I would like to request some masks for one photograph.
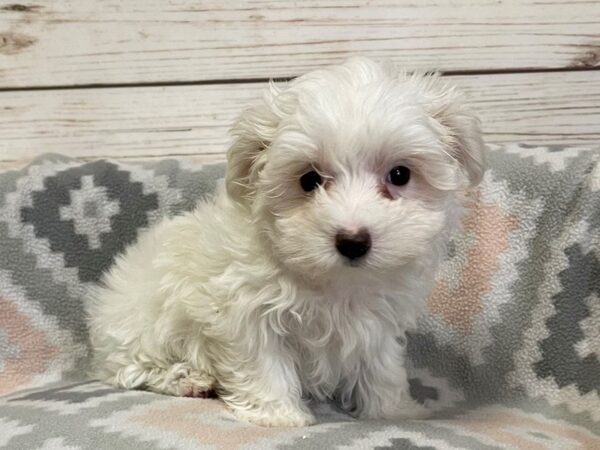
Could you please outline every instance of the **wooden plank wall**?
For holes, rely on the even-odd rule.
[[[440,70],[466,91],[475,110],[480,114],[488,143],[516,141],[538,144],[597,144],[600,137],[600,3],[596,1],[522,0],[422,0],[375,1],[335,0],[280,1],[272,0],[221,1],[175,0],[78,0],[13,2],[0,0],[0,162],[6,163],[50,151],[88,158],[103,156],[132,157],[191,154],[210,160],[222,158],[228,144],[227,130],[238,110],[258,97],[268,78],[288,78],[356,54],[391,60],[410,70]]]

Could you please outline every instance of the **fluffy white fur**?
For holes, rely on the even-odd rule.
[[[459,94],[436,76],[409,76],[363,58],[354,58],[343,64],[312,72],[278,88],[273,84],[261,103],[242,113],[233,130],[235,141],[229,150],[226,187],[191,213],[165,220],[141,235],[104,277],[102,285],[94,290],[88,312],[97,378],[127,389],[142,388],[169,394],[201,396],[213,389],[242,418],[265,426],[304,426],[315,421],[304,399],[334,399],[347,411],[364,418],[422,417],[426,411],[409,397],[402,347],[397,338],[414,323],[422,309],[447,240],[459,221],[461,192],[480,181],[485,163],[478,122],[465,108]],[[361,261],[350,262],[336,251],[335,233],[361,229],[369,230],[373,247]],[[392,186],[385,177],[398,164],[411,168],[411,181],[403,187]],[[300,189],[300,176],[311,170],[318,170],[325,182],[309,194]]]

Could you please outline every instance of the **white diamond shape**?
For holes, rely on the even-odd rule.
[[[87,236],[91,248],[96,249],[101,247],[100,237],[103,233],[107,233],[111,231],[111,217],[118,213],[120,209],[119,202],[110,199],[104,186],[94,186],[93,175],[86,175],[81,178],[81,188],[77,190],[71,190],[70,193],[71,204],[60,207],[60,216],[62,220],[73,220],[75,228],[77,234]],[[94,217],[88,217],[85,210],[86,204],[93,203],[97,212]]]

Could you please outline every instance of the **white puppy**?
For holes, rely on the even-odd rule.
[[[281,87],[272,86],[261,103],[242,113],[233,129],[235,140],[229,151],[225,188],[194,211],[160,223],[145,233],[120,257],[94,293],[89,312],[96,375],[105,382],[129,389],[142,388],[178,396],[203,396],[214,390],[242,418],[265,426],[304,426],[316,421],[302,398],[335,399],[344,409],[361,418],[422,417],[425,409],[409,397],[402,345],[398,339],[420,314],[448,238],[459,222],[461,192],[480,181],[484,168],[483,146],[477,119],[467,112],[458,94],[437,76],[409,76],[361,57],[342,64],[307,74]]]

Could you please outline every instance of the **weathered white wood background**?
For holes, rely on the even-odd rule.
[[[441,70],[465,90],[475,110],[480,114],[488,143],[515,141],[539,144],[595,144],[600,142],[600,1],[559,0],[395,0],[310,0],[302,1],[268,0],[225,1],[215,0],[118,0],[0,1],[0,162],[4,165],[48,151],[65,153],[84,158],[107,156],[122,158],[186,154],[210,160],[222,158],[228,142],[227,131],[236,112],[257,97],[269,78],[288,78],[356,54],[389,59],[412,70]]]

